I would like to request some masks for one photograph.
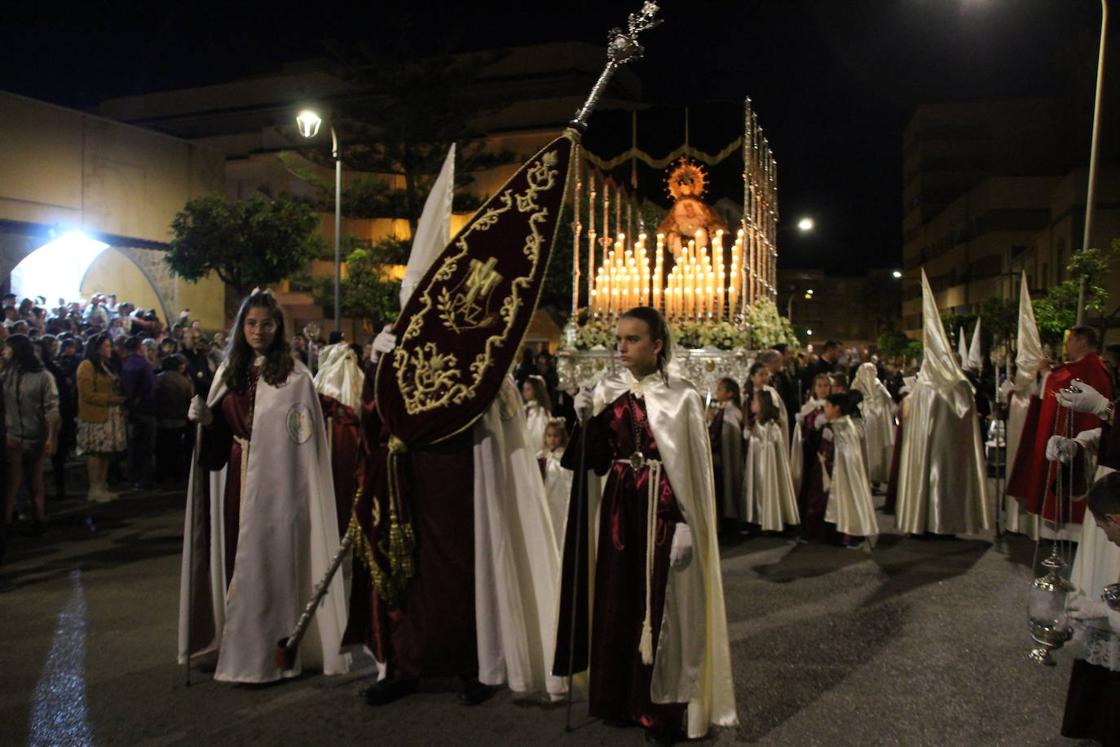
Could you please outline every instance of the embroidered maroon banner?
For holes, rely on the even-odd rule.
[[[406,304],[394,328],[398,344],[392,354],[383,357],[377,369],[376,390],[378,412],[392,435],[409,445],[432,443],[448,438],[470,426],[493,401],[511,365],[536,306],[552,249],[566,188],[572,150],[578,136],[571,129],[535,154],[487,201],[438,256]]]

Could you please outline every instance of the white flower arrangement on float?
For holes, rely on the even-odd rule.
[[[727,321],[718,322],[683,322],[671,325],[671,330],[675,344],[687,349],[713,348],[721,350],[733,350],[745,348],[750,343],[749,333]],[[574,341],[574,348],[581,351],[611,349],[615,347],[617,321],[603,319],[586,321],[577,331]]]
[[[774,302],[768,298],[760,298],[748,307],[748,321],[750,329],[752,348],[757,349],[766,349],[781,343],[793,346],[799,345],[789,320],[781,316]]]

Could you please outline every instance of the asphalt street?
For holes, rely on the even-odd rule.
[[[1022,538],[911,539],[890,531],[890,518],[880,515],[885,531],[873,552],[804,545],[779,537],[746,538],[723,550],[723,570],[740,727],[714,733],[709,743],[968,745],[1069,745],[1058,734],[1070,664],[1068,654],[1059,651],[1059,666],[1047,669],[1025,659],[1030,644],[1024,615],[1034,543]],[[384,708],[370,708],[358,697],[368,674],[329,678],[313,675],[275,686],[232,687],[197,672],[190,688],[174,661],[183,491],[168,490],[90,507],[76,500],[65,504],[44,538],[17,537],[0,571],[0,675],[0,745],[30,744],[163,745],[328,744],[429,745],[488,744],[641,745],[641,731],[614,729],[587,718],[585,704],[577,700],[574,730],[566,733],[564,707],[517,703],[504,691],[480,706],[467,707],[436,686]]]

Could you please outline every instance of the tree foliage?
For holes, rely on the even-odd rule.
[[[194,283],[213,271],[242,296],[253,288],[273,284],[299,272],[317,253],[321,243],[317,237],[318,217],[309,205],[285,198],[270,200],[258,197],[240,203],[223,197],[209,196],[190,200],[175,217],[171,226],[174,236],[165,260],[173,274]]]
[[[341,283],[341,309],[343,316],[361,321],[368,334],[375,331],[383,324],[395,320],[400,310],[399,299],[400,283],[386,276],[385,267],[378,249],[359,247],[354,249],[346,256],[347,276]],[[312,291],[315,302],[326,312],[333,314],[334,300],[334,289],[332,276],[313,279]]]

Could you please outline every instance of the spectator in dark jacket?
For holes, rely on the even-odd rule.
[[[128,418],[128,475],[135,489],[148,489],[152,483],[153,443],[155,439],[156,413],[154,393],[155,376],[153,367],[142,351],[141,339],[137,336],[131,336],[125,342],[126,358],[122,365],[121,374],[123,392],[126,399],[125,406]]]
[[[195,394],[195,387],[187,375],[187,360],[179,354],[172,354],[163,360],[162,371],[155,379],[155,397],[157,422],[156,449],[157,479],[161,482],[178,482],[186,478],[192,440],[188,437],[189,427],[187,412],[192,398]]]

